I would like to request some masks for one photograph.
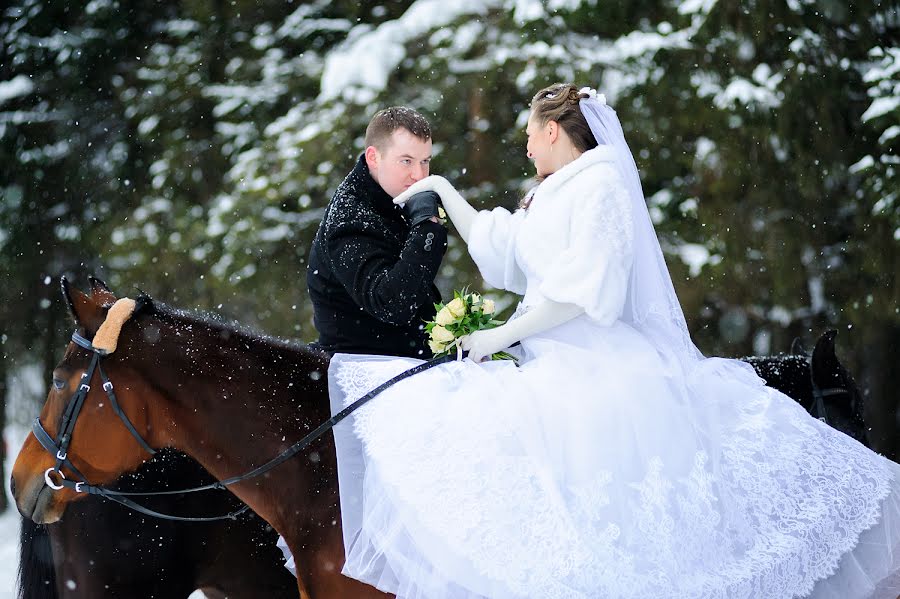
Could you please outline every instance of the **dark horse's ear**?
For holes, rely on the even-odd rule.
[[[800,337],[795,337],[791,345],[790,351],[791,355],[807,356],[809,355],[805,348],[804,348]]]
[[[153,312],[154,307],[154,303],[151,297],[146,293],[139,289],[138,290],[139,294],[135,299],[136,305],[133,314]]]
[[[90,296],[77,289],[71,288],[66,278],[61,276],[61,288],[64,299],[76,324],[84,329],[87,336],[91,337],[105,320],[106,312],[104,308]]]
[[[117,301],[116,297],[106,284],[105,282],[98,278],[93,276],[89,276],[89,280],[91,287],[91,298],[98,304],[107,308],[112,306]]]
[[[831,329],[823,333],[816,343],[812,356],[811,363],[812,372],[817,381],[821,381],[830,374],[832,375],[840,373],[842,368],[835,352],[835,338],[837,334],[837,330]]]

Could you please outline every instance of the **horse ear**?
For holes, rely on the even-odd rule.
[[[102,306],[91,297],[79,290],[71,288],[66,277],[61,277],[61,287],[62,293],[71,314],[77,325],[83,327],[88,336],[93,335],[103,322],[105,318],[105,312]]]
[[[800,337],[795,337],[791,345],[790,352],[793,355],[807,356],[809,355],[805,348],[804,348]]]
[[[831,329],[823,333],[816,343],[812,356],[811,363],[811,367],[814,375],[818,377],[824,375],[835,372],[840,365],[835,352],[835,345],[834,341],[837,334],[837,330]]]
[[[135,309],[133,313],[135,315],[139,313],[152,311],[154,308],[154,303],[152,298],[146,293],[139,289],[138,290],[138,295],[135,301],[136,301]]]
[[[93,276],[89,276],[89,280],[91,287],[91,298],[98,304],[104,307],[110,307],[117,301],[116,297],[106,284],[105,282],[98,278]]]

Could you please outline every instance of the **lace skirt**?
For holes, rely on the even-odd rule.
[[[403,598],[689,598],[896,597],[900,591],[900,467],[807,415],[793,400],[765,386],[747,365],[730,360],[706,359],[688,376],[666,368],[652,349],[620,330],[589,350],[549,340],[530,343],[530,358],[517,367],[510,362],[452,362],[397,383],[335,429],[346,559],[343,573]],[[334,413],[379,384],[420,362],[412,359],[337,354],[328,372]]]

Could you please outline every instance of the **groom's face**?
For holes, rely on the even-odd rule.
[[[432,139],[423,140],[417,137],[403,127],[394,131],[382,149],[372,146],[366,149],[366,159],[372,176],[390,197],[396,197],[414,183],[428,176],[432,150]]]

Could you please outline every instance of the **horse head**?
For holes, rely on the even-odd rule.
[[[74,397],[82,390],[83,403],[75,415],[74,423],[63,459],[46,449],[33,431],[26,439],[13,466],[11,486],[17,506],[22,515],[38,523],[51,523],[60,519],[68,503],[85,495],[69,488],[58,488],[62,476],[70,480],[78,480],[81,474],[93,484],[109,484],[125,473],[137,469],[151,455],[122,423],[110,403],[108,391],[104,388],[99,369],[91,369],[94,353],[72,341],[67,346],[61,361],[55,367],[46,400],[35,424],[35,432],[39,426],[59,443],[63,420],[72,420],[67,413]],[[148,405],[161,400],[158,393],[142,379],[133,376],[128,367],[130,352],[135,350],[131,343],[119,343],[119,350],[104,357],[102,367],[106,373],[115,375],[115,393],[120,407],[143,437],[153,443],[156,432]],[[87,294],[71,288],[66,278],[61,279],[62,294],[73,318],[77,335],[88,342],[93,339],[118,299],[102,280],[91,277],[91,293]],[[134,335],[134,328],[126,322],[120,336]]]
[[[835,347],[836,330],[827,330],[817,341],[810,360],[811,378],[813,386],[813,394],[820,394],[826,411],[828,422],[835,428],[863,443],[867,442],[866,428],[863,417],[863,400],[859,389],[850,373],[836,356]]]

